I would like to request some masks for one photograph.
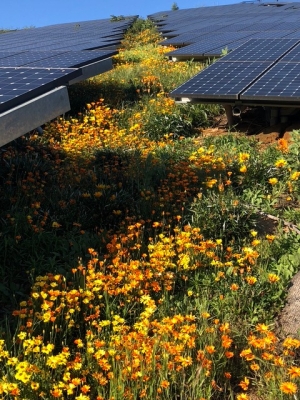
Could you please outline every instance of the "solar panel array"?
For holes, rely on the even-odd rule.
[[[205,101],[219,102],[223,103],[240,101],[245,103],[296,104],[300,99],[300,40],[294,39],[252,39],[217,61],[171,92],[171,97],[199,98]]]
[[[174,60],[189,59],[201,59],[209,57],[218,57],[217,61],[177,88],[171,93],[171,97],[196,99],[207,102],[255,104],[299,106],[300,94],[300,2],[278,2],[255,1],[223,6],[201,7],[192,9],[169,11],[150,15],[149,18],[155,22],[165,39],[160,44],[165,45],[178,46],[178,48],[168,53],[169,58]],[[219,58],[226,48],[227,55]]]
[[[131,26],[137,17],[133,16],[116,21],[106,19],[54,25],[38,28],[23,29],[0,34],[0,128],[2,127],[1,123],[4,113],[10,111],[14,107],[20,107],[25,103],[51,91],[55,88],[66,85],[75,80],[85,79],[87,70],[91,73],[107,69],[106,61],[115,55],[126,30]],[[0,145],[3,144],[0,131]]]
[[[231,51],[251,38],[289,38],[300,39],[300,27],[299,23],[300,13],[299,3],[263,2],[254,1],[230,5],[205,7],[161,12],[150,15],[149,18],[156,23],[165,40],[160,43],[166,46],[185,47],[172,51],[168,54],[170,58],[183,59],[192,58],[197,59],[220,56],[224,49]]]

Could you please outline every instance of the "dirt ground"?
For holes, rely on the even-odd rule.
[[[234,124],[230,130],[233,133],[238,132],[245,135],[254,137],[264,146],[276,142],[279,138],[283,138],[289,141],[290,139],[290,133],[294,130],[300,129],[300,113],[290,117],[287,123],[279,123],[270,127],[266,124],[264,110],[261,108],[253,108],[251,109],[247,109],[238,117],[234,117]],[[214,127],[210,128],[204,129],[202,133],[202,137],[211,136],[217,136],[228,132],[227,119],[225,114],[224,114],[217,118]]]

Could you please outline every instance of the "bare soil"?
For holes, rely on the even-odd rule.
[[[239,116],[234,118],[234,125],[230,128],[230,132],[242,134],[246,136],[253,137],[259,141],[263,147],[275,143],[278,139],[283,138],[289,141],[291,137],[290,135],[292,131],[300,129],[300,112],[297,114],[289,118],[288,122],[284,123],[279,123],[272,126],[268,126],[263,108],[258,107],[258,108],[247,109]],[[226,115],[224,114],[216,119],[214,127],[205,129],[202,132],[202,137],[222,135],[229,132]]]

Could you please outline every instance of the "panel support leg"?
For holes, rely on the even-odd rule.
[[[225,110],[227,119],[228,126],[229,128],[233,126],[233,117],[232,106],[227,104],[225,105],[224,106]]]

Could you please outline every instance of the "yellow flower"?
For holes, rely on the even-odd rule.
[[[239,171],[242,173],[246,173],[247,171],[247,166],[245,165],[243,165],[241,166]]]
[[[246,153],[240,153],[239,156],[239,161],[241,164],[244,163],[244,162],[249,160],[250,156],[250,154]]]
[[[59,223],[55,221],[52,223],[52,227],[54,228],[58,228],[61,227],[61,223],[60,225]]]
[[[272,186],[278,183],[278,179],[276,178],[270,178],[268,181]]]
[[[31,387],[33,390],[37,390],[39,387],[39,383],[37,382],[31,382]]]
[[[20,340],[24,340],[26,338],[27,334],[26,332],[22,332],[17,335]]]
[[[208,188],[212,188],[217,182],[217,179],[211,179],[206,182],[205,183]]]
[[[270,283],[275,283],[279,281],[280,279],[278,275],[271,273],[269,274],[268,275],[268,279]]]
[[[300,172],[297,171],[293,173],[292,174],[290,178],[292,180],[298,180],[298,179],[300,176]]]
[[[280,159],[275,162],[275,167],[280,168],[284,167],[287,163],[287,161],[283,159]]]
[[[270,242],[274,241],[276,237],[277,236],[273,235],[267,234],[266,237],[266,239]]]
[[[237,395],[236,400],[249,400],[249,398],[247,394],[246,393],[242,393]]]
[[[253,285],[257,282],[257,278],[253,276],[249,276],[245,278],[245,279],[249,285]]]

